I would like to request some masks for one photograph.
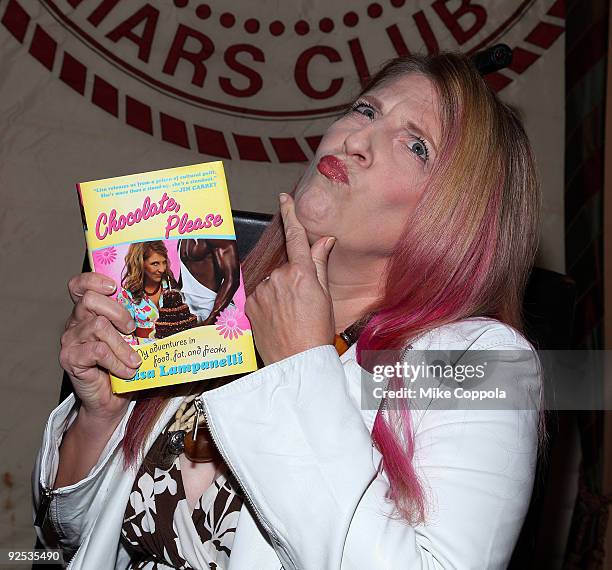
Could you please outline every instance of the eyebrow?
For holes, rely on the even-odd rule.
[[[438,151],[437,146],[432,136],[425,130],[414,122],[410,120],[404,120],[403,123],[403,127],[412,131],[414,131],[428,141],[432,146],[437,155]],[[364,94],[362,98],[372,102],[377,109],[380,110],[382,109],[382,104],[380,100],[375,96],[370,94]]]

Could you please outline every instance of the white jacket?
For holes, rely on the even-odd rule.
[[[410,410],[415,437],[414,464],[427,493],[428,519],[424,525],[412,526],[393,516],[393,505],[387,497],[388,479],[379,468],[381,456],[370,440],[376,411],[360,409],[361,367],[356,363],[354,346],[340,358],[330,344],[294,355],[203,395],[208,422],[216,444],[248,497],[240,515],[230,559],[230,570],[361,570],[506,568],[530,501],[536,462],[538,411],[528,410],[539,397],[540,379],[537,370],[528,378],[517,376],[512,362],[497,364],[496,375],[505,374],[503,382],[524,387],[527,404],[523,410]],[[67,555],[76,550],[70,569],[103,570],[126,567],[129,558],[119,540],[123,516],[137,470],[123,471],[120,445],[133,402],[89,475],[79,483],[53,491],[49,513]],[[473,318],[435,329],[413,343],[414,349],[531,349],[530,345],[511,328],[491,319]],[[39,506],[42,488],[52,487],[57,469],[59,443],[75,413],[72,395],[51,413],[33,474],[34,508]],[[182,398],[173,398],[148,439],[148,448],[178,408]]]

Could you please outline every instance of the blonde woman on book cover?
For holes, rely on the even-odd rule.
[[[134,398],[112,395],[107,370],[126,378],[134,375],[140,359],[121,337],[135,328],[129,313],[109,300],[115,285],[100,274],[82,274],[70,280],[69,287],[75,306],[62,339],[61,363],[70,376],[76,393],[51,413],[34,473],[35,506],[44,544],[62,548],[73,569],[152,568],[194,568],[242,570],[450,568],[498,569],[507,565],[528,507],[538,453],[540,378],[536,367],[517,365],[531,347],[521,333],[521,298],[537,245],[539,197],[532,150],[517,115],[497,98],[464,55],[444,54],[391,60],[325,133],[315,155],[292,194],[280,194],[280,210],[242,266],[256,348],[265,366],[253,373],[213,385],[203,382],[184,387],[189,397],[177,389],[139,394]],[[508,409],[454,409],[450,406],[412,407],[410,399],[384,399],[377,409],[361,405],[364,354],[381,349],[395,350],[406,359],[416,350],[488,351],[495,381],[515,391],[520,404]]]
[[[162,293],[164,288],[168,288],[170,284],[177,284],[171,276],[170,263],[167,248],[161,240],[135,243],[131,244],[125,257],[125,265],[120,288],[116,298],[119,304],[126,308],[136,325],[135,330],[125,338],[129,343],[135,345],[154,341],[155,323],[159,316],[159,309],[163,302]]]

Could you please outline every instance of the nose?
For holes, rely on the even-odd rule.
[[[344,149],[346,156],[360,166],[365,168],[369,167],[373,160],[372,149],[372,133],[371,124],[358,129],[353,130],[346,135],[344,142]]]

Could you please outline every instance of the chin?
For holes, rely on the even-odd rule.
[[[329,189],[315,186],[311,186],[302,190],[297,190],[296,195],[295,207],[296,217],[309,233],[317,233],[321,235],[328,235],[323,232],[330,230],[330,224],[334,224],[336,217],[337,202],[330,193]]]

